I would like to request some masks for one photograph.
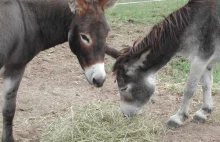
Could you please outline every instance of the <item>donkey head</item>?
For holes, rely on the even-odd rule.
[[[104,13],[104,9],[109,7],[113,5],[117,0],[70,0],[69,5],[71,10],[74,14],[74,18],[71,25],[68,38],[69,40],[70,47],[72,51],[77,57],[82,68],[84,69],[86,77],[90,84],[92,84],[98,87],[102,86],[105,80],[106,75],[104,67],[104,63],[105,49],[106,38],[110,29],[105,17]]]
[[[155,90],[155,73],[152,71],[143,71],[144,65],[145,67],[144,63],[146,62],[148,54],[151,52],[147,51],[139,56],[131,56],[128,54],[124,56],[123,55],[118,58],[114,66],[114,71],[117,77],[117,81],[120,93],[120,97],[121,99],[120,104],[121,110],[125,116],[130,117],[136,115],[143,105],[148,102],[150,98],[153,94]]]

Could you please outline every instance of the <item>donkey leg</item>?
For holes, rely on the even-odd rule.
[[[15,112],[16,106],[16,96],[19,85],[24,72],[24,68],[19,68],[14,69],[10,68],[6,68],[6,69],[3,75],[3,111],[2,109],[3,117],[3,127],[2,138],[2,142],[14,142],[12,129],[13,125],[13,120]]]
[[[180,108],[177,113],[169,118],[168,123],[168,127],[171,128],[175,128],[180,126],[184,124],[184,123],[188,118],[188,111],[191,97],[192,97],[197,88],[198,83],[203,73],[206,68],[207,64],[206,62],[201,60],[202,59],[194,59],[192,63],[190,69],[190,73],[188,79],[188,80],[184,89],[184,94],[182,104]]]
[[[213,67],[211,66],[207,68],[206,69],[203,74],[201,78],[202,87],[203,91],[203,104],[201,109],[196,112],[194,116],[194,120],[198,122],[205,122],[208,118],[208,117],[211,113],[214,107],[213,106],[213,101],[211,92],[212,88],[213,80],[213,74],[212,76]]]

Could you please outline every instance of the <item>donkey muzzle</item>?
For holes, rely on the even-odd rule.
[[[104,67],[104,63],[98,63],[96,64],[95,64],[89,67],[85,68],[85,74],[87,79],[89,83],[96,86],[97,87],[102,87],[103,84],[106,78],[105,68]]]
[[[124,115],[124,116],[128,117],[132,117],[138,115],[140,113],[140,109],[142,109],[134,104],[129,103],[122,101],[120,103],[120,108],[122,112]]]

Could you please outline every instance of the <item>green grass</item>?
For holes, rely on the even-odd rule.
[[[173,59],[165,66],[164,71],[160,74],[159,78],[158,76],[159,81],[166,82],[176,83],[185,82],[187,78],[187,74],[189,73],[189,66],[190,66],[188,61],[180,58],[175,58]]]
[[[165,66],[165,71],[160,74],[159,79],[160,81],[167,82],[176,83],[185,82],[187,79],[188,74],[190,70],[190,65],[188,61],[181,58],[174,58],[169,62],[167,66]],[[213,80],[215,84],[216,84],[220,83],[220,64],[217,64],[214,71],[213,72]]]
[[[158,2],[153,2],[136,4],[122,5],[116,5],[115,7],[110,9],[106,11],[107,18],[110,22],[114,22],[119,21],[124,22],[133,21],[134,23],[141,24],[145,24],[150,25],[154,24],[163,19],[163,16],[167,16],[168,15],[175,10],[184,5],[187,1],[188,0],[166,0],[168,1]],[[120,0],[119,3],[121,2],[134,1],[138,1],[136,0]]]
[[[217,65],[214,71],[214,75],[212,76],[214,76],[213,81],[214,79],[214,83],[220,83],[220,64],[217,64]]]
[[[114,59],[111,57],[107,57],[107,61],[105,63],[105,69],[107,73],[111,73],[112,71],[113,66],[115,63],[115,59]]]

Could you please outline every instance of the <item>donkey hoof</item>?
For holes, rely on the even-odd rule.
[[[180,127],[181,125],[176,122],[172,120],[169,120],[167,123],[167,127],[170,129],[175,129]]]
[[[177,128],[184,124],[184,121],[185,123],[188,118],[188,115],[184,113],[182,114],[183,113],[178,113],[170,117],[170,119],[169,119],[167,124],[169,129],[170,127],[172,129],[173,128]]]
[[[200,123],[205,123],[207,119],[198,115],[194,115],[193,118],[193,122]]]
[[[212,109],[209,109],[203,108],[199,110],[195,113],[195,114],[193,118],[193,121],[199,123],[205,123],[208,118],[211,114],[212,113]]]

